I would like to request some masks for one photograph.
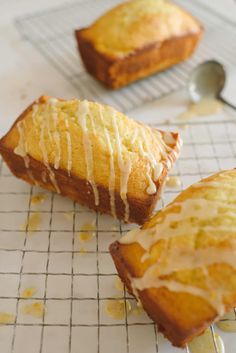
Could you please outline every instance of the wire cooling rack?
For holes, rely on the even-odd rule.
[[[125,290],[118,292],[113,283],[117,277],[115,269],[108,251],[108,245],[133,226],[124,224],[107,216],[97,214],[55,194],[45,192],[46,200],[41,204],[31,204],[32,196],[40,190],[20,181],[10,174],[5,164],[1,162],[0,178],[0,312],[6,312],[15,316],[14,322],[0,327],[0,351],[4,353],[112,353],[175,353],[183,351],[174,347],[159,333],[151,320],[143,313],[139,315],[125,313],[125,319],[117,320],[110,317],[105,313],[105,304],[107,300],[123,299],[130,302],[134,307],[134,301]],[[185,131],[181,124],[158,124],[161,128],[181,131],[184,142],[183,150],[180,158],[171,174],[180,176],[181,186],[176,189],[166,187],[158,208],[166,205],[184,188],[203,177],[223,169],[236,167],[236,150],[235,121],[228,114],[225,110],[219,118],[204,123],[200,120],[192,122]],[[81,244],[78,239],[77,234],[86,222],[95,222],[96,236],[87,243]],[[40,302],[46,306],[46,313],[41,317],[35,317],[21,313],[24,304]],[[42,221],[40,230],[32,233],[22,230],[21,226],[36,212],[41,212]],[[226,336],[221,332],[225,341],[227,353],[234,353],[236,343],[234,334]],[[21,298],[24,289],[34,286],[37,291],[32,298]],[[85,253],[81,246],[87,249]],[[212,340],[214,330],[212,326]]]
[[[118,292],[113,285],[117,275],[108,250],[109,244],[117,239],[131,227],[106,216],[99,215],[55,194],[47,193],[45,202],[37,205],[31,204],[32,196],[40,191],[35,187],[31,187],[13,177],[1,160],[0,165],[0,312],[6,312],[15,316],[14,322],[0,327],[0,351],[4,353],[144,353],[175,353],[183,351],[175,348],[157,332],[155,325],[144,313],[140,315],[130,314],[118,321],[107,316],[104,307],[107,300],[124,299],[134,305],[134,301],[125,290]],[[228,66],[236,65],[235,26],[221,16],[194,1],[181,0],[177,1],[202,21],[206,29],[204,37],[195,55],[188,61],[160,74],[148,78],[116,92],[108,91],[86,73],[79,58],[73,36],[73,29],[88,25],[94,18],[119,1],[115,0],[88,1],[68,3],[64,6],[34,14],[18,19],[16,25],[23,37],[29,41],[77,90],[79,97],[96,100],[116,106],[119,110],[128,111],[164,95],[183,86],[192,68],[198,63],[213,56]],[[186,130],[182,130],[180,124],[158,124],[159,127],[180,131],[184,141],[183,152],[172,173],[181,177],[181,186],[175,190],[167,187],[157,207],[162,207],[169,202],[184,188],[203,177],[223,169],[235,167],[236,151],[235,122],[225,113],[217,120],[205,122],[191,122]],[[42,218],[41,229],[30,234],[20,228],[35,212],[40,212]],[[22,309],[26,303],[40,302],[47,308],[43,317],[35,317],[23,314]],[[89,243],[81,244],[76,234],[83,230],[83,224],[94,221],[96,235]],[[220,332],[225,342],[227,353],[234,353],[236,349],[235,335],[227,336]],[[37,291],[32,298],[21,298],[22,290],[34,286]],[[212,327],[212,342],[215,352],[219,353],[214,340],[214,327]]]
[[[182,5],[200,20],[203,24],[205,28],[205,33],[202,41],[194,56],[186,62],[176,66],[163,73],[158,74],[115,92],[109,91],[91,77],[85,70],[79,57],[73,32],[76,28],[80,28],[88,25],[96,18],[106,10],[121,1],[119,0],[86,0],[88,1],[68,3],[64,6],[34,14],[18,19],[16,24],[22,36],[30,42],[76,89],[78,93],[78,97],[95,100],[115,106],[121,110],[127,111],[179,88],[184,85],[193,67],[199,63],[207,59],[218,59],[228,67],[236,65],[236,44],[235,40],[236,32],[236,26],[228,20],[196,1],[178,0],[176,2]]]

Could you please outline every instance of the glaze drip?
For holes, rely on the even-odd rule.
[[[116,214],[115,201],[115,172],[114,157],[114,153],[112,145],[110,136],[108,131],[105,125],[102,113],[102,108],[103,107],[99,106],[99,116],[103,126],[108,148],[109,150],[110,160],[110,164],[109,183],[109,191],[110,203],[111,213],[114,218],[118,217],[117,216]]]
[[[154,218],[151,220],[152,228],[135,229],[120,239],[120,243],[125,244],[138,243],[145,251],[140,262],[151,261],[142,277],[131,279],[132,288],[139,291],[150,288],[156,288],[165,287],[174,292],[184,292],[201,297],[208,302],[216,310],[217,314],[222,315],[225,309],[224,302],[224,291],[218,283],[208,279],[208,268],[213,265],[220,264],[225,264],[236,271],[236,264],[235,260],[236,252],[235,222],[236,218],[236,211],[235,206],[236,198],[231,199],[231,203],[221,190],[224,190],[224,185],[230,187],[230,182],[227,178],[227,172],[221,172],[212,179],[200,182],[201,186],[207,187],[201,199],[195,184],[191,189],[196,192],[189,198],[185,198],[181,195]],[[185,271],[191,271],[196,269],[201,270],[207,284],[206,288],[199,287],[195,285],[183,283],[172,278],[173,274]],[[195,245],[199,236],[210,237],[212,233],[214,236],[214,242],[209,242],[206,247],[199,247]],[[233,236],[227,239],[227,244],[220,248],[216,245],[222,240],[225,233]],[[157,243],[163,245],[161,253],[156,261],[152,262],[155,256]],[[215,198],[211,199],[208,192],[212,186],[219,189],[219,199],[217,199],[216,190],[213,194]],[[177,241],[177,237],[181,238]]]
[[[85,157],[86,161],[87,173],[87,179],[91,185],[93,190],[95,202],[95,205],[98,206],[99,204],[99,195],[98,191],[97,186],[94,179],[94,167],[93,158],[92,143],[91,143],[88,131],[87,122],[87,121],[89,117],[92,122],[92,116],[90,115],[89,106],[89,102],[85,100],[79,102],[78,107],[77,116],[78,122],[82,130],[83,134],[83,141]]]
[[[18,130],[19,136],[19,141],[17,146],[14,150],[14,153],[22,157],[23,158],[27,174],[32,183],[36,185],[38,184],[33,175],[32,171],[30,169],[29,171],[30,163],[30,159],[27,153],[28,149],[27,150],[27,145],[25,137],[25,134],[26,124],[24,120],[20,120],[16,125]]]
[[[129,218],[129,203],[127,198],[128,188],[128,184],[129,176],[131,171],[132,165],[129,155],[125,161],[122,154],[122,142],[118,126],[116,119],[117,119],[116,115],[115,110],[111,108],[111,115],[113,127],[115,134],[116,146],[117,148],[118,162],[120,173],[120,195],[125,207],[125,213],[124,218],[125,222],[128,222]]]
[[[55,174],[50,166],[48,159],[48,154],[47,149],[45,143],[45,134],[46,126],[45,128],[46,123],[45,120],[43,120],[40,133],[40,138],[39,145],[42,152],[43,160],[43,162],[49,173],[49,177],[52,183],[52,184],[57,192],[58,193],[60,194],[60,190],[56,180]]]

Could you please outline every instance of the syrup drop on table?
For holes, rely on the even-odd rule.
[[[124,289],[124,285],[120,278],[118,277],[116,277],[114,284],[115,288],[119,291],[123,291]]]
[[[214,339],[216,344],[218,353],[225,353],[224,344],[222,339],[218,334],[214,333],[214,338],[213,340],[213,338],[212,333],[210,329],[207,329],[203,334],[197,337],[188,345],[190,353],[215,353],[216,351],[214,342]]]
[[[85,255],[87,252],[88,251],[84,248],[80,248],[80,250],[79,250],[81,255]]]
[[[63,214],[66,220],[71,221],[73,221],[74,213],[75,212],[67,212]]]
[[[124,318],[125,316],[125,315],[126,310],[128,315],[131,311],[131,305],[129,301],[126,301],[126,304],[124,300],[108,300],[105,305],[105,311],[107,315],[117,320],[120,320]]]
[[[34,296],[36,294],[37,290],[35,287],[31,287],[24,289],[24,291],[22,293],[21,297],[24,298],[30,298]]]
[[[78,233],[78,237],[80,241],[81,242],[85,242],[89,241],[94,238],[95,234],[96,227],[95,222],[90,222],[92,223],[86,223],[81,226],[82,231]]]
[[[33,213],[25,223],[25,224],[22,225],[22,230],[28,231],[28,233],[29,233],[40,230],[40,225],[42,218],[40,213]]]
[[[144,313],[144,310],[142,305],[141,302],[137,301],[139,302],[136,302],[136,306],[132,309],[132,313],[136,315],[140,315]]]
[[[0,325],[8,324],[16,322],[15,321],[15,315],[3,312],[0,312]]]
[[[34,302],[36,303],[28,304],[24,305],[22,308],[22,313],[28,315],[39,318],[43,317],[44,311],[45,313],[45,308],[43,303],[41,302]]]
[[[207,99],[203,99],[197,103],[194,103],[190,105],[186,111],[180,114],[177,118],[177,119],[182,120],[188,120],[194,117],[199,116],[206,116],[215,114],[219,112],[223,109],[223,103],[216,99],[212,99],[206,98]]]
[[[40,204],[44,202],[46,198],[46,195],[42,193],[38,193],[38,194],[33,195],[31,199],[31,204],[35,205],[36,204]]]
[[[217,327],[224,331],[229,332],[236,332],[236,316],[234,312],[232,311],[230,312],[225,314],[217,323]]]

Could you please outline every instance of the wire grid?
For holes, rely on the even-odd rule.
[[[236,26],[221,15],[209,9],[196,1],[178,0],[176,2],[182,5],[202,22],[205,28],[205,33],[203,39],[198,48],[195,55],[189,60],[168,70],[131,85],[118,91],[109,91],[98,82],[91,77],[85,70],[79,57],[73,32],[76,28],[80,28],[88,25],[101,14],[114,5],[120,2],[120,0],[86,0],[88,1],[68,3],[64,6],[27,16],[17,20],[16,24],[22,36],[30,42],[76,89],[78,93],[78,97],[98,101],[112,105],[124,111],[128,111],[134,108],[184,86],[193,67],[204,60],[213,58],[220,61],[228,67],[232,67],[236,65],[236,44],[235,40],[236,30]]]
[[[109,353],[113,350],[117,353],[173,353],[181,351],[173,347],[157,330],[154,324],[144,313],[138,316],[133,313],[127,315],[127,299],[133,307],[135,302],[124,289],[118,292],[113,285],[117,274],[108,251],[108,245],[134,226],[129,224],[124,224],[108,216],[100,215],[56,194],[45,192],[46,198],[44,203],[35,205],[31,203],[32,195],[43,191],[35,187],[31,187],[12,176],[5,165],[1,161],[0,171],[0,312],[9,312],[15,315],[15,322],[4,326],[0,326],[0,342],[1,352],[8,353],[79,353]],[[171,174],[180,176],[181,185],[177,190],[166,187],[158,209],[168,203],[184,188],[202,178],[223,169],[235,167],[236,153],[235,121],[229,118],[207,122],[200,121],[191,123],[186,131],[181,129],[181,125],[159,124],[161,128],[181,131],[184,142],[184,147],[180,158]],[[118,298],[126,301],[126,318],[116,321],[105,314],[105,304],[107,300],[117,300]],[[21,230],[21,226],[34,212],[40,212],[42,216],[41,230],[31,233]],[[41,318],[22,314],[22,309],[25,303],[42,302],[46,308],[46,314]],[[96,226],[96,237],[87,243],[81,244],[76,233],[87,230],[82,225],[92,221]],[[23,289],[34,286],[38,290],[33,298],[21,298]],[[215,344],[212,326],[212,344]],[[234,353],[230,346],[227,353]],[[81,246],[86,248],[85,254]],[[219,352],[215,345],[215,352]]]

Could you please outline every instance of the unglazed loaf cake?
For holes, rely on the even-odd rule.
[[[108,11],[89,27],[80,29],[75,31],[77,41],[80,54],[86,68],[91,74],[111,88],[118,88],[154,73],[163,70],[188,58],[194,51],[201,37],[203,30],[199,22],[181,8],[169,1],[161,0],[132,0],[123,3]]]
[[[112,244],[110,250],[119,274],[127,287],[141,302],[148,315],[157,323],[159,328],[174,345],[182,347],[203,331],[213,322],[236,304],[236,170],[231,170],[218,173],[190,187],[184,191],[171,203],[158,213],[139,230],[132,230],[119,241]]]
[[[154,207],[168,171],[177,157],[180,149],[180,139],[177,133],[163,132],[136,122],[111,107],[87,101],[73,100],[65,101],[47,97],[42,97],[34,103],[20,116],[7,134],[0,141],[0,152],[11,170],[17,176],[32,184],[37,184],[47,189],[55,191],[93,209],[110,214],[127,222],[136,222],[142,224],[150,215]]]

